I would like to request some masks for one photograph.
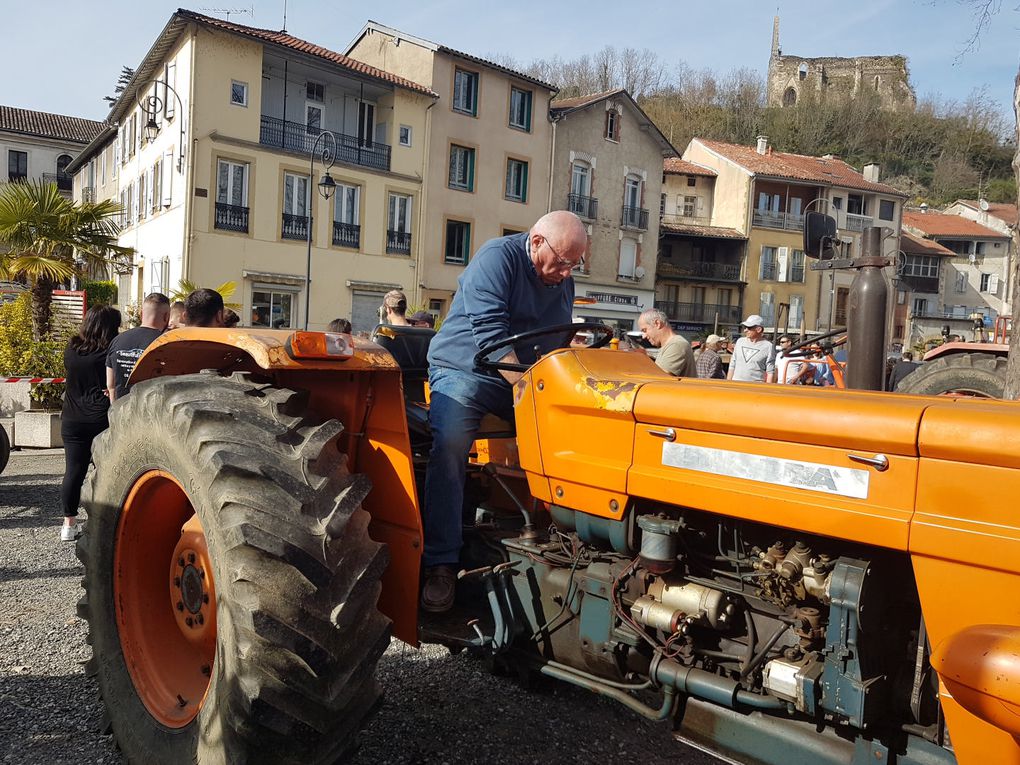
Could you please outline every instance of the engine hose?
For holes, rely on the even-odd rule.
[[[744,609],[748,642],[746,654],[744,658],[741,662],[741,671],[740,678],[742,679],[747,676],[753,663],[754,657],[754,649],[757,642],[757,636],[756,627],[749,607]]]
[[[746,668],[742,668],[738,680],[742,681],[758,668],[768,653],[779,639],[790,627],[783,623],[770,638],[759,652],[754,657]]]
[[[552,666],[556,663],[547,663],[539,667],[540,673],[575,685],[613,699],[635,712],[652,721],[661,721],[667,719],[673,711],[676,698],[676,689],[668,685],[663,688],[663,699],[661,707],[657,710],[644,704],[633,697],[627,691],[609,684],[611,682],[562,665]],[[641,687],[635,685],[635,690]]]
[[[670,659],[662,659],[653,663],[651,670],[653,676],[658,683],[664,686],[672,686],[682,693],[704,699],[734,709],[742,705],[767,710],[785,710],[788,703],[775,697],[758,695],[742,689],[737,681],[696,668],[688,667]]]

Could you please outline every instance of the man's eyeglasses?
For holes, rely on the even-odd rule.
[[[576,262],[571,261],[560,257],[547,238],[543,237],[543,241],[548,247],[555,257],[553,264],[557,269],[564,270],[573,270],[573,269],[584,265],[585,261],[583,256]]]

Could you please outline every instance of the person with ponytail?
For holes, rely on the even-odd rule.
[[[109,346],[117,336],[121,323],[121,313],[111,306],[92,306],[87,312],[78,332],[70,341],[64,352],[66,383],[61,419],[61,431],[65,452],[65,471],[60,492],[64,521],[60,534],[61,541],[74,541],[81,532],[77,519],[82,485],[91,459],[91,447],[96,436],[108,427],[107,414],[110,404],[106,389],[106,358]]]

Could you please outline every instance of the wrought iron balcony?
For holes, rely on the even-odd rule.
[[[567,209],[583,219],[590,220],[594,220],[597,218],[598,206],[598,199],[596,198],[572,193],[568,194]]]
[[[215,206],[215,213],[214,228],[219,229],[244,233],[248,233],[249,211],[249,207],[238,206],[217,202]]]
[[[760,210],[753,210],[752,225],[756,227],[795,230],[801,230],[803,227],[805,216],[801,214]]]
[[[706,323],[715,323],[717,316],[720,323],[729,324],[738,323],[741,319],[739,305],[708,304],[670,301],[655,301],[654,307],[664,312],[669,320],[674,321]]]
[[[309,220],[308,216],[297,215],[282,213],[282,227],[281,236],[283,239],[306,240],[308,236],[308,230]]]
[[[386,249],[387,253],[392,254],[409,255],[411,248],[411,233],[387,230],[387,242]]]
[[[316,129],[309,130],[306,125],[263,115],[261,119],[260,144],[299,153],[308,157],[321,130]],[[355,137],[331,131],[336,143],[336,159],[342,162],[389,171],[391,158],[391,146],[374,141],[361,139]]]
[[[333,221],[333,227],[332,244],[339,246],[357,249],[360,244],[360,225]]]
[[[767,261],[760,263],[759,274],[760,280],[776,281],[778,274],[778,267],[776,261]]]
[[[59,191],[66,192],[71,192],[73,187],[73,178],[70,174],[64,173],[42,173],[42,180],[44,184],[55,183]]]
[[[672,263],[659,259],[657,266],[657,275],[662,277],[697,280],[730,281],[735,282],[740,280],[740,266],[713,262],[694,262]]]
[[[625,206],[622,208],[621,221],[622,228],[644,231],[648,229],[648,219],[649,213],[647,209]]]

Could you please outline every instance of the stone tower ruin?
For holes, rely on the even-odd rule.
[[[811,93],[818,100],[835,97],[856,97],[867,92],[877,93],[883,109],[895,111],[913,111],[916,104],[916,96],[910,83],[906,57],[901,55],[848,57],[827,57],[807,58],[782,54],[779,38],[779,16],[774,17],[772,47],[767,76],[767,102],[770,107],[792,106]]]

